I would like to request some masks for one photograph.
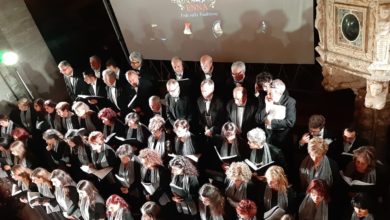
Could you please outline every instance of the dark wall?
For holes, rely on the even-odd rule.
[[[24,0],[33,17],[54,58],[58,62],[65,59],[72,63],[73,66],[79,69],[84,68],[89,65],[88,57],[95,54],[101,57],[104,62],[109,58],[112,57],[120,63],[126,64],[126,60],[121,50],[103,3],[101,0],[43,0]]]

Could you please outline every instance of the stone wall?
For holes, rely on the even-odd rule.
[[[11,50],[15,52],[19,55],[19,62],[13,67],[7,67],[0,63],[0,104],[1,112],[8,112],[8,103],[13,103],[19,98],[29,96],[16,74],[15,70],[17,70],[35,97],[52,98],[56,100],[62,100],[67,94],[62,90],[53,88],[65,88],[62,78],[56,66],[56,63],[51,54],[34,21],[23,0],[0,0],[0,50]]]

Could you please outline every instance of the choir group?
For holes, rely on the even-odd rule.
[[[145,64],[139,51],[130,54],[131,70],[123,72],[113,60],[108,60],[103,71],[101,61],[96,55],[90,58],[90,68],[79,75],[67,61],[61,61],[58,67],[64,78],[69,100],[19,99],[16,110],[8,114],[0,114],[0,174],[1,180],[10,182],[11,194],[19,202],[29,206],[40,219],[199,219],[203,220],[242,219],[289,219],[312,220],[343,219],[374,219],[376,205],[381,199],[382,180],[380,173],[382,163],[376,159],[375,148],[359,137],[354,126],[346,127],[340,136],[332,134],[325,126],[325,117],[320,114],[313,114],[308,121],[308,131],[294,141],[292,130],[296,120],[296,101],[289,94],[283,81],[272,77],[271,73],[263,72],[254,77],[246,72],[245,63],[238,61],[231,64],[231,74],[227,75],[214,64],[211,56],[205,55],[200,58],[201,71],[197,73],[186,70],[180,57],[173,57],[171,62],[174,74],[163,81]]]

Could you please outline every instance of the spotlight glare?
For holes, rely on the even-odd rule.
[[[18,55],[16,53],[12,52],[5,52],[2,56],[2,61],[4,64],[10,66],[8,65],[13,65],[17,63],[18,61]]]

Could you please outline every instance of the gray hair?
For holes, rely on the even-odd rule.
[[[133,51],[129,56],[130,61],[135,60],[139,61],[142,65],[143,58],[142,54],[138,51]]]
[[[178,57],[179,56],[174,56],[173,58],[172,56],[171,63],[177,61],[179,61],[183,63],[183,62],[182,58]]]
[[[190,126],[187,120],[185,119],[177,119],[174,124],[174,129],[175,131],[178,127],[182,127],[186,129],[189,129]]]
[[[154,95],[150,97],[148,101],[149,103],[150,104],[154,102],[160,102],[160,98],[161,97],[157,96]]]
[[[153,219],[157,219],[158,215],[159,217],[160,210],[160,206],[156,203],[152,201],[149,201],[142,205],[141,210],[142,215],[147,215],[153,217]]]
[[[276,79],[272,81],[271,85],[272,91],[274,91],[279,94],[282,95],[286,89],[285,83],[281,80],[280,79]]]
[[[78,111],[83,110],[86,112],[90,110],[90,107],[85,103],[81,101],[75,101],[72,106],[72,110],[77,114]]]
[[[101,62],[100,56],[99,58],[97,55],[93,55],[89,57],[89,60],[95,60],[99,62],[100,64]]]
[[[140,119],[139,115],[135,112],[130,112],[130,113],[126,115],[125,120],[126,125],[128,123],[129,123],[130,120],[132,120],[136,123],[138,123]]]
[[[238,134],[239,132],[239,130],[235,123],[231,122],[226,122],[222,127],[221,135],[224,137],[228,136],[226,135],[229,134]]]
[[[63,66],[70,66],[71,68],[71,64],[66,60],[62,60],[58,65],[58,67]]]
[[[102,74],[103,77],[106,77],[104,76],[112,78],[116,78],[116,73],[113,71],[109,69],[105,69]]]
[[[129,78],[132,74],[133,75],[139,76],[138,72],[134,70],[131,70],[127,71],[125,75],[126,75],[126,80],[129,80]]]
[[[165,123],[166,123],[164,119],[164,118],[159,115],[156,115],[150,119],[149,122],[148,128],[150,132],[158,130],[162,128],[164,128]]]
[[[245,63],[241,61],[235,61],[237,62],[233,62],[231,66],[231,69],[236,68],[240,69],[241,70],[245,73],[246,69]]]
[[[116,150],[116,154],[118,157],[121,156],[129,156],[133,155],[133,148],[128,144],[122,144],[124,145],[120,145],[118,149]]]
[[[212,87],[213,92],[214,90],[215,85],[213,80],[209,79],[206,79],[202,81],[200,87],[201,85],[201,88],[205,85]]]
[[[260,145],[263,145],[266,141],[266,135],[264,131],[260,128],[255,128],[247,132],[247,139],[252,142],[254,142]]]

